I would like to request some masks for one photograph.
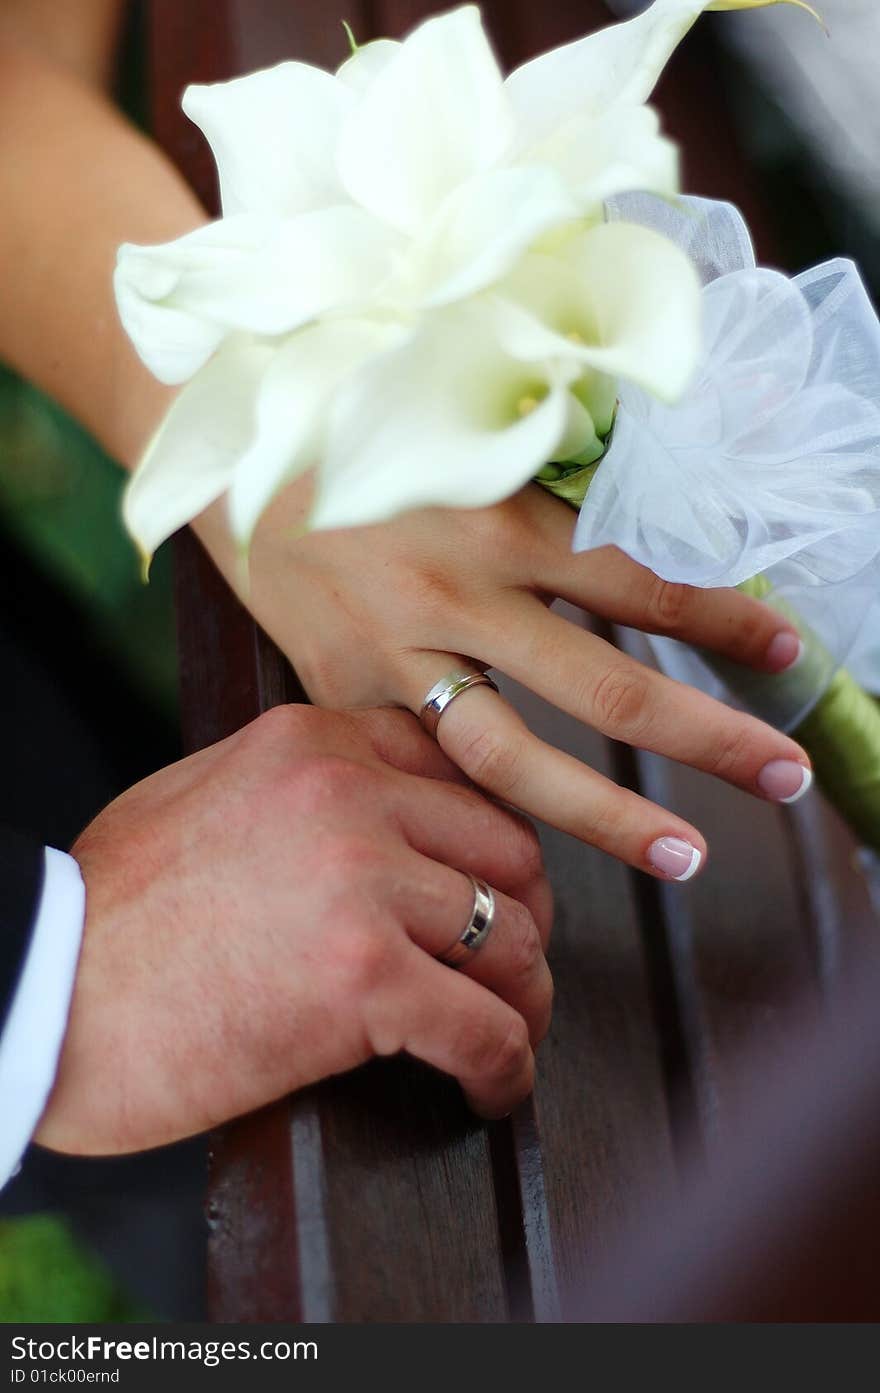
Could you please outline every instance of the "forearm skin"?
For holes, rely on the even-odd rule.
[[[206,214],[177,171],[154,144],[132,127],[95,83],[81,75],[86,61],[67,62],[49,46],[37,49],[27,30],[3,20],[0,30],[0,358],[52,396],[89,429],[107,451],[128,469],[133,467],[171,399],[171,390],[156,382],[137,357],[121,327],[114,302],[112,280],[116,251],[121,242],[154,243],[172,239],[204,223]]]

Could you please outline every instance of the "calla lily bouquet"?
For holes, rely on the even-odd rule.
[[[210,141],[219,170],[223,217],[165,246],[120,248],[115,283],[120,316],[142,359],[162,382],[184,384],[125,493],[124,518],[145,555],[220,496],[227,495],[231,530],[244,550],[263,509],[283,486],[308,470],[314,477],[312,528],[378,523],[415,506],[490,506],[535,478],[578,508],[577,549],[615,543],[666,579],[701,585],[747,584],[798,617],[806,654],[793,672],[736,688],[751,705],[799,734],[827,700],[876,588],[880,562],[880,329],[853,265],[837,261],[793,281],[756,266],[743,220],[727,205],[679,198],[678,155],[647,101],[672,50],[704,10],[750,9],[776,0],[657,0],[644,13],[528,62],[504,79],[472,4],[426,21],[403,41],[358,45],[334,75],[294,61],[226,83],[187,88],[183,108]],[[830,779],[865,841],[880,849],[880,716],[844,673],[846,722],[821,716],[815,741],[852,749],[853,709],[861,731],[870,710],[875,785],[852,806],[852,778]],[[737,680],[717,667],[699,681]],[[664,648],[666,666],[693,661]]]

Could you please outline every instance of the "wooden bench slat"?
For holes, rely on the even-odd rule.
[[[599,852],[548,828],[540,829],[556,903],[550,955],[556,990],[552,1031],[540,1049],[533,1108],[516,1120],[521,1191],[524,1199],[526,1232],[540,1235],[546,1221],[548,1238],[530,1254],[536,1319],[550,1319],[563,1310],[566,1290],[579,1284],[620,1225],[631,1220],[644,1184],[671,1185],[675,1168],[669,1106],[651,968],[633,872]],[[609,777],[615,777],[611,743],[504,679],[501,685],[535,732]],[[561,609],[573,623],[585,622],[574,608]],[[535,1193],[538,1164],[541,1168],[540,1193]]]

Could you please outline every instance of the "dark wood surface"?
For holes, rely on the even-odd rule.
[[[467,1114],[453,1085],[405,1060],[375,1064],[231,1125],[215,1138],[209,1200],[211,1317],[218,1320],[456,1321],[553,1320],[578,1311],[570,1294],[595,1272],[649,1195],[675,1192],[685,1151],[713,1158],[734,1126],[735,1064],[744,1045],[772,1057],[802,1002],[831,996],[875,926],[845,828],[817,798],[802,811],[774,809],[664,761],[618,748],[508,687],[534,727],[604,771],[696,821],[712,844],[712,863],[694,885],[665,887],[557,834],[543,833],[558,903],[551,957],[558,992],[554,1027],[541,1051],[535,1095],[511,1121],[484,1128]],[[216,186],[206,146],[179,111],[179,94],[189,80],[219,80],[289,56],[334,67],[346,54],[334,7],[313,0],[151,0],[152,84],[156,134],[211,208]],[[222,737],[277,701],[302,699],[293,674],[224,586],[191,536],[177,538],[181,689],[188,750]],[[710,48],[696,35],[674,63],[660,95],[670,128],[688,136],[690,186],[743,204],[766,249],[759,197],[734,153],[732,126],[712,82]],[[483,8],[506,66],[606,22],[604,6],[595,2],[494,0]],[[424,14],[448,7],[397,0],[358,1],[344,8],[358,38],[403,32]],[[618,634],[620,644],[638,649],[639,639]]]

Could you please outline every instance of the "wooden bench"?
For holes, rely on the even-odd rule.
[[[730,1117],[731,1073],[743,1042],[771,1057],[804,997],[827,998],[876,926],[846,830],[818,797],[797,809],[776,809],[658,758],[630,751],[569,723],[567,745],[592,765],[692,819],[710,840],[712,864],[693,885],[666,887],[564,837],[547,836],[547,855],[559,902],[551,956],[557,990],[555,1025],[541,1052],[535,1096],[509,1121],[485,1128],[468,1115],[453,1084],[406,1060],[379,1063],[321,1085],[225,1128],[215,1139],[209,1199],[211,1316],[214,1320],[401,1321],[550,1321],[565,1316],[569,1292],[595,1271],[621,1225],[631,1219],[644,1183],[675,1187],[685,1136],[697,1137],[706,1159],[723,1152]],[[336,7],[319,0],[151,0],[150,19],[154,130],[209,207],[215,207],[215,175],[207,144],[178,109],[186,82],[219,80],[292,56],[333,68],[345,53]],[[177,583],[185,743],[190,751],[224,736],[276,702],[304,698],[286,663],[233,598],[189,535],[177,539]],[[664,81],[660,103],[669,126],[686,144],[690,188],[739,201],[762,239],[761,210],[744,165],[729,155],[735,140],[712,77],[710,36],[702,32],[690,38]],[[506,66],[598,26],[610,17],[599,2],[488,0],[482,7]],[[346,0],[344,14],[359,38],[401,32],[442,5],[414,0]],[[537,729],[548,719],[535,702],[521,705]],[[640,638],[617,634],[617,641],[639,653]]]

